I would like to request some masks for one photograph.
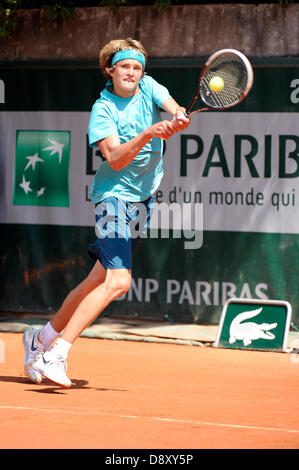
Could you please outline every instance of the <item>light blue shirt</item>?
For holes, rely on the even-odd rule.
[[[160,109],[162,105],[170,96],[168,90],[157,82],[152,77],[146,76],[139,83],[139,92],[131,98],[123,98],[115,95],[109,91],[108,86],[102,91],[100,97],[93,105],[88,128],[90,147],[97,147],[97,141],[113,135],[118,135],[122,144],[132,139],[153,124],[161,120]],[[99,202],[109,196],[113,196],[133,202],[144,201],[156,191],[160,184],[163,174],[162,151],[163,147],[161,138],[153,138],[145,145],[132,162],[119,171],[113,170],[106,161],[101,164],[95,176],[90,192],[91,199],[95,202]]]

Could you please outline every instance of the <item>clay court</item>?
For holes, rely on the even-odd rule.
[[[28,382],[23,372],[23,358],[22,333],[0,332],[0,339],[4,349],[3,360],[0,366],[1,393],[0,410],[1,415],[0,440],[2,449],[220,449],[299,449],[299,418],[298,401],[299,379],[299,359],[293,355],[286,353],[228,350],[215,348],[116,340],[98,339],[80,337],[73,346],[69,358],[68,375],[74,384],[70,390],[64,390],[46,381],[39,385]]]

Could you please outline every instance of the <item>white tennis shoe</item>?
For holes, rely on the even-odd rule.
[[[66,374],[67,364],[65,359],[61,356],[56,354],[52,351],[47,351],[42,355],[38,359],[35,363],[32,364],[33,369],[43,377],[49,379],[49,380],[63,388],[71,388],[72,383]]]
[[[36,371],[32,368],[32,363],[38,360],[43,354],[46,350],[46,347],[39,341],[38,336],[39,330],[30,329],[25,331],[23,335],[23,343],[25,351],[24,369],[26,374],[31,381],[38,384],[42,382],[42,378],[41,374]]]

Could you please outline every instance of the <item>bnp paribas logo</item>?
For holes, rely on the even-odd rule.
[[[16,147],[15,170],[13,201],[13,205],[48,206],[65,207],[69,206],[69,169],[70,147],[70,131],[22,130],[18,130],[16,137]]]

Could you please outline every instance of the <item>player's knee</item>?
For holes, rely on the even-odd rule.
[[[123,275],[113,276],[112,277],[109,281],[105,283],[105,287],[110,290],[113,297],[116,298],[126,293],[130,289],[131,281],[131,276],[127,274]]]

